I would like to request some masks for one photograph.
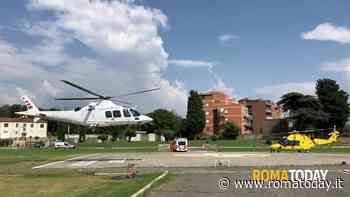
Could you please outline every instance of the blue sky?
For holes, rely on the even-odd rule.
[[[301,32],[309,31],[319,24],[327,22],[343,26],[350,26],[350,12],[345,11],[350,9],[350,1],[337,1],[337,5],[332,1],[286,1],[219,1],[214,4],[210,1],[174,1],[170,3],[166,1],[152,1],[151,5],[160,8],[169,18],[171,29],[162,34],[171,58],[186,59],[200,59],[219,63],[215,68],[216,72],[221,76],[229,86],[234,88],[239,96],[255,96],[254,89],[261,87],[281,83],[313,81],[321,77],[333,77],[339,80],[343,80],[344,76],[326,73],[321,71],[320,67],[324,62],[349,56],[350,45],[343,45],[332,42],[324,42],[304,40],[300,37]],[[196,84],[197,80],[205,81],[205,78],[195,78],[186,70],[177,74],[183,76],[171,76],[190,80],[190,84]],[[223,46],[216,38],[223,34],[232,34],[237,37],[229,44]]]
[[[53,101],[52,97],[75,94],[74,90],[67,88],[57,81],[62,78],[80,82],[91,88],[112,94],[116,94],[153,86],[162,86],[162,92],[130,99],[135,102],[149,107],[141,107],[145,112],[158,107],[170,108],[181,114],[185,112],[186,94],[191,88],[203,91],[215,89],[223,90],[235,97],[260,97],[275,100],[288,91],[300,91],[312,95],[315,80],[324,77],[330,77],[338,81],[345,90],[349,91],[350,63],[350,2],[346,0],[333,1],[327,0],[292,1],[282,0],[260,1],[211,1],[207,0],[177,1],[146,0],[132,1],[96,1],[78,0],[73,2],[66,0],[20,0],[2,2],[0,9],[0,58],[0,90],[7,93],[0,98],[0,103],[17,102],[16,95],[25,93],[35,98],[42,105],[70,105]]]

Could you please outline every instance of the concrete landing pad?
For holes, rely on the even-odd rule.
[[[257,153],[237,152],[233,153],[221,152],[194,152],[176,153],[158,152],[156,153],[115,153],[95,154],[85,155],[66,160],[46,164],[34,167],[33,169],[50,168],[103,168],[124,167],[131,163],[136,164],[137,167],[152,168],[163,167],[161,168],[182,167],[212,167],[223,166],[227,167],[242,166],[286,166],[290,165],[299,166],[330,165],[335,165],[340,164],[343,162],[350,164],[350,154],[334,154],[312,153]]]

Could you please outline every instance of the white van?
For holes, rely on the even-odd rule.
[[[188,140],[185,138],[177,138],[175,141],[175,151],[180,152],[187,152],[189,150],[188,147]]]
[[[61,148],[68,149],[74,149],[75,147],[76,146],[63,141],[55,141],[54,146],[55,149]]]

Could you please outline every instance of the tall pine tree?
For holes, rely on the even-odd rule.
[[[320,79],[317,81],[316,88],[316,93],[323,107],[323,111],[329,114],[329,118],[328,125],[331,126],[335,125],[337,128],[341,129],[344,127],[347,120],[350,112],[348,103],[348,99],[349,95],[339,87],[339,85],[334,80],[325,78],[326,79]]]
[[[205,114],[203,110],[203,103],[201,98],[197,91],[191,90],[188,99],[187,108],[186,125],[186,129],[185,133],[188,138],[193,139],[197,134],[201,133],[205,126]]]

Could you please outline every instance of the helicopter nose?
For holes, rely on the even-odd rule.
[[[145,123],[152,122],[153,120],[153,119],[145,115],[143,115],[142,118],[142,122]]]

